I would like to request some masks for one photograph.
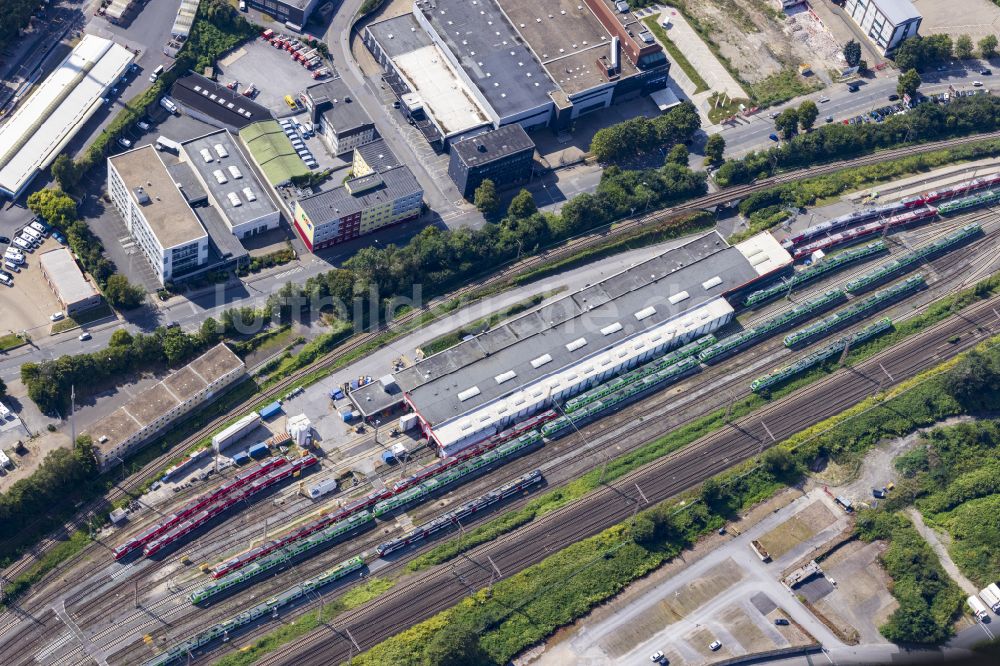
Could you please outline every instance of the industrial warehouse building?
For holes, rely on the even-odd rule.
[[[648,94],[666,87],[669,64],[658,43],[640,43],[636,35],[644,29],[631,14],[620,14],[610,0],[581,0],[580,4],[561,3],[558,8],[524,0],[416,0],[413,12],[366,26],[363,40],[385,72],[385,79],[429,142],[443,148],[488,126],[496,128],[517,122],[526,129],[549,126],[561,131],[581,115],[642,94]]]
[[[199,74],[190,73],[177,79],[171,89],[171,98],[184,109],[186,114],[213,126],[228,129],[235,132],[253,123],[271,119],[272,115],[268,109],[252,101],[240,93]]]
[[[734,312],[726,297],[742,293],[760,280],[791,265],[792,258],[770,234],[761,234],[731,247],[715,231],[465,341],[394,375],[398,391],[386,388],[394,382],[376,382],[350,394],[353,402],[365,405],[365,413],[375,413],[405,401],[418,416],[423,432],[446,455],[472,444],[535,413],[682,344],[717,330],[732,319]]]
[[[523,128],[517,124],[512,124],[454,143],[451,148],[448,173],[464,197],[470,200],[483,180],[489,179],[500,189],[527,182],[531,176],[535,146]]]
[[[354,160],[355,170],[350,178],[341,185],[298,200],[294,212],[294,228],[311,251],[334,245],[388,226],[414,219],[420,215],[423,203],[423,190],[410,170],[400,164],[383,140],[355,150]]]
[[[97,461],[102,471],[113,467],[149,443],[154,436],[162,432],[180,417],[201,405],[219,396],[226,388],[244,377],[246,370],[243,361],[224,344],[219,344],[150,388],[142,392],[112,413],[85,430],[84,434],[89,435],[93,441]]]
[[[325,0],[247,0],[247,5],[262,12],[293,29],[301,32],[312,14]]]
[[[855,21],[862,31],[883,55],[893,51],[906,38],[917,36],[923,18],[910,0],[846,0],[844,7],[847,14]]]
[[[69,55],[13,113],[0,128],[0,192],[16,199],[21,195],[39,172],[47,168],[66,145],[101,106],[104,95],[125,73],[134,57],[132,52],[110,40],[86,34]]]
[[[220,214],[230,233],[239,239],[245,239],[278,228],[281,215],[267,187],[258,179],[256,170],[251,164],[233,135],[227,130],[223,129],[182,143],[181,159],[195,174],[202,189],[206,192],[208,201]]]
[[[43,276],[59,301],[66,315],[70,317],[101,304],[102,298],[99,292],[84,274],[67,248],[58,248],[39,255],[39,266]]]
[[[306,89],[306,106],[317,133],[325,142],[334,155],[341,155],[378,138],[373,121],[358,103],[354,102],[349,89],[342,79],[336,79],[311,86]]]

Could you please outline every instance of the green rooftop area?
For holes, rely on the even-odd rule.
[[[277,121],[269,120],[250,124],[239,131],[240,137],[272,186],[278,186],[288,183],[292,177],[308,174],[309,170],[293,148],[290,141]]]

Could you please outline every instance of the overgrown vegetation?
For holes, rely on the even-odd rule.
[[[332,325],[332,330],[322,333],[304,346],[297,354],[282,359],[273,370],[267,372],[265,386],[273,383],[311,364],[322,355],[332,350],[353,333],[353,327],[347,322],[337,321]]]
[[[744,88],[750,91],[752,100],[757,106],[764,108],[777,105],[797,97],[820,89],[824,86],[817,80],[811,80],[801,76],[795,68],[788,67],[767,77],[753,84],[742,82]]]
[[[890,498],[890,508],[896,508],[914,502],[929,524],[946,530],[951,537],[949,551],[957,566],[981,588],[1000,579],[1000,560],[995,555],[1000,536],[1000,426],[993,420],[982,420],[937,428],[923,435],[918,445],[894,461],[903,478]],[[998,369],[991,366],[996,360],[980,355],[970,355],[966,362],[951,373],[949,389],[975,402],[986,392],[997,392]]]
[[[696,86],[693,95],[708,90],[709,86],[697,70],[678,47],[668,36],[666,32],[658,22],[656,16],[649,16],[642,20],[664,47],[672,59]]]
[[[695,107],[690,101],[686,101],[667,112],[651,119],[644,116],[639,116],[602,128],[595,133],[590,144],[590,151],[600,162],[613,162],[633,159],[637,156],[668,148],[688,140],[700,126],[700,120]]]
[[[900,605],[880,628],[880,632],[892,642],[940,645],[953,635],[952,622],[960,610],[963,597],[962,592],[944,571],[935,553],[903,514],[872,510],[866,510],[859,513],[856,524],[856,532],[863,540],[872,541],[879,539],[889,541],[889,547],[878,559],[893,580],[892,593]]]
[[[24,363],[19,374],[31,398],[44,413],[64,413],[68,410],[71,387],[76,387],[78,396],[86,396],[90,390],[99,390],[102,382],[128,374],[148,371],[168,365],[179,365],[218,342],[222,338],[215,319],[209,318],[203,322],[201,330],[196,334],[185,333],[179,328],[158,328],[150,334],[138,333],[134,335],[123,329],[115,330],[106,349],[90,353],[62,356],[54,360]]]
[[[293,261],[296,257],[295,252],[289,243],[287,247],[264,255],[252,257],[250,263],[238,272],[243,276],[276,266],[284,265]]]
[[[913,69],[920,70],[926,69],[949,60],[953,54],[953,44],[951,36],[943,33],[927,36],[917,36],[906,39],[895,51],[894,58],[896,66],[902,71]]]
[[[741,239],[767,229],[781,221],[759,216],[754,218],[752,214],[773,206],[797,208],[817,204],[835,197],[843,193],[890,181],[914,174],[926,172],[944,165],[996,156],[1000,155],[1000,139],[990,139],[953,148],[927,152],[836,172],[780,185],[749,194],[739,205],[741,215],[752,217],[750,227],[730,240]]]
[[[997,130],[1000,125],[1000,99],[987,95],[977,95],[972,97],[960,98],[947,105],[924,103],[902,115],[895,115],[880,123],[862,123],[851,125],[836,123],[823,126],[809,133],[800,134],[781,144],[764,151],[754,151],[741,158],[727,161],[716,174],[716,180],[723,186],[750,182],[755,179],[767,177],[780,170],[807,166],[828,161],[855,157],[881,149]]]
[[[18,38],[21,30],[28,26],[32,17],[42,5],[42,0],[4,0],[2,6],[4,21],[0,22],[0,38],[5,44],[9,44]]]

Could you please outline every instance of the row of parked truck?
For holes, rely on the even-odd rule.
[[[992,583],[981,590],[978,595],[972,595],[968,597],[967,602],[976,618],[981,621],[988,617],[988,609],[996,613],[1000,613],[1000,588],[996,583]]]
[[[313,71],[313,79],[323,78],[329,74],[328,68],[322,66],[322,55],[317,48],[313,48],[297,39],[276,33],[270,29],[265,29],[260,37],[276,48],[289,52],[292,58],[306,68]]]

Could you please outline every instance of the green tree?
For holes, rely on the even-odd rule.
[[[71,223],[77,220],[77,210],[75,201],[61,190],[52,188],[47,188],[33,193],[28,197],[27,202],[29,209],[50,223],[62,229],[66,229]]]
[[[423,666],[485,666],[496,663],[480,646],[478,633],[458,619],[450,622],[434,634],[425,646],[422,662]]]
[[[114,347],[129,347],[133,342],[133,336],[125,329],[117,329],[112,334],[109,341],[109,346]]]
[[[858,66],[861,59],[862,53],[861,45],[855,40],[852,39],[843,46],[843,54],[847,63],[848,67],[853,67]]]
[[[985,59],[990,59],[996,56],[997,52],[998,40],[995,35],[989,34],[979,40],[978,44],[980,51],[981,57]]]
[[[984,401],[995,395],[1000,388],[1000,377],[988,358],[979,352],[973,351],[968,354],[957,364],[949,370],[944,379],[944,389],[961,404],[968,407],[977,407],[983,405]]]
[[[707,506],[714,509],[720,505],[724,498],[723,489],[715,477],[710,477],[704,481],[700,490],[700,498]]]
[[[118,308],[126,310],[138,307],[145,300],[145,292],[141,287],[130,284],[126,277],[120,274],[114,274],[107,278],[104,290],[104,294],[109,303]]]
[[[516,219],[526,219],[535,214],[538,210],[532,195],[527,189],[522,189],[513,198],[508,208],[507,215]]]
[[[786,140],[790,140],[797,132],[799,123],[799,118],[798,111],[794,108],[788,108],[780,113],[775,119],[775,127],[783,136]]]
[[[974,53],[974,48],[973,43],[969,35],[963,34],[956,39],[954,43],[954,52],[956,57],[960,59],[969,59],[973,57]]]
[[[484,179],[474,192],[474,203],[478,210],[484,214],[489,215],[494,213],[499,209],[500,202],[495,183],[490,179]]]
[[[818,106],[811,100],[807,100],[802,102],[798,109],[799,123],[804,130],[811,130],[815,122],[819,114]]]
[[[689,152],[687,148],[684,144],[675,144],[669,152],[665,160],[665,163],[670,164],[674,164],[685,167],[688,165],[689,157]]]
[[[192,336],[187,335],[178,329],[172,329],[163,337],[163,350],[168,362],[173,366],[185,360],[189,357],[196,351],[197,347]]]
[[[212,346],[221,341],[222,333],[219,323],[213,317],[209,317],[202,322],[199,331],[199,336],[201,343],[205,346]]]
[[[7,387],[5,383],[1,378],[0,381],[0,396],[4,396],[6,395]]]
[[[922,81],[918,73],[915,69],[910,69],[900,74],[897,84],[897,91],[900,96],[907,95],[911,98],[915,96]]]
[[[723,161],[726,144],[724,137],[720,134],[712,134],[707,139],[705,147],[705,154],[707,159],[712,163],[717,164]]]
[[[50,171],[61,189],[65,191],[71,191],[75,189],[78,184],[82,174],[75,162],[65,153],[60,153],[53,162]]]

